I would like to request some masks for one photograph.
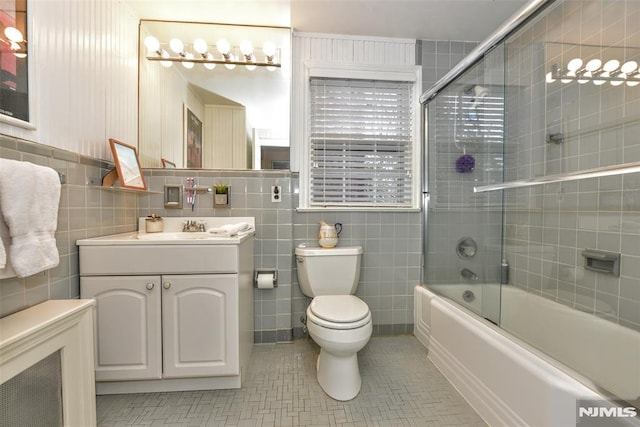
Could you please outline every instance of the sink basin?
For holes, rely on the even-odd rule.
[[[137,235],[137,239],[142,240],[158,241],[175,240],[184,240],[207,239],[215,239],[217,236],[207,232],[163,232],[159,233],[140,233]]]

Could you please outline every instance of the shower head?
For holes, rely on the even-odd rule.
[[[472,87],[472,92],[473,98],[471,108],[474,109],[482,102],[483,102],[484,98],[488,96],[488,89],[485,87],[480,85],[476,85]]]

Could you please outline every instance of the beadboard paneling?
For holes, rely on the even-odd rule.
[[[34,92],[33,116],[36,130],[29,130],[5,124],[0,124],[0,133],[17,137],[101,159],[111,159],[107,141],[111,137],[137,145],[137,19],[125,4],[112,0],[94,0],[72,1],[52,0],[48,1],[30,1],[29,6],[29,20],[33,22],[30,38],[30,59],[33,63],[30,91]]]
[[[293,33],[293,55],[294,59],[292,73],[292,124],[291,171],[300,171],[300,143],[304,137],[303,128],[306,119],[303,92],[308,77],[305,70],[305,62],[316,62],[326,64],[345,64],[379,66],[394,66],[415,65],[415,51],[416,41],[412,39],[403,39],[304,33]]]

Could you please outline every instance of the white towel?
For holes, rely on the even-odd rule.
[[[209,229],[208,232],[212,234],[226,236],[232,236],[236,235],[240,233],[252,231],[250,223],[245,222],[234,224],[227,224],[222,226]]]
[[[0,218],[0,271],[6,267],[7,259],[5,246],[10,243],[9,237],[10,238],[9,232],[7,227],[2,218]]]
[[[2,218],[2,215],[0,214],[0,279],[16,277],[16,274],[12,267],[12,266],[8,259],[7,254],[7,250],[10,246],[11,240],[10,234],[6,224]]]
[[[8,258],[18,277],[26,277],[57,266],[59,262],[59,256],[56,244],[55,237],[61,188],[59,176],[56,171],[50,168],[36,165],[31,163],[5,159],[0,159],[0,211],[9,230],[11,242],[7,252]]]

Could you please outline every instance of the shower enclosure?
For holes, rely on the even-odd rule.
[[[425,122],[424,178],[425,252],[424,282],[429,289],[462,305],[543,352],[605,393],[640,407],[640,169],[640,2],[619,0],[544,1],[531,1],[513,21],[501,28],[422,97]],[[579,324],[594,345],[592,349],[570,335],[558,340],[545,339],[551,330],[564,325]],[[560,317],[531,309],[522,296],[533,295],[545,302],[538,307],[563,307]],[[608,340],[608,354],[621,353],[619,358],[600,357],[595,344],[616,333],[624,338],[621,344]],[[526,312],[539,317],[525,322],[518,318]],[[613,375],[603,365],[618,365]]]

